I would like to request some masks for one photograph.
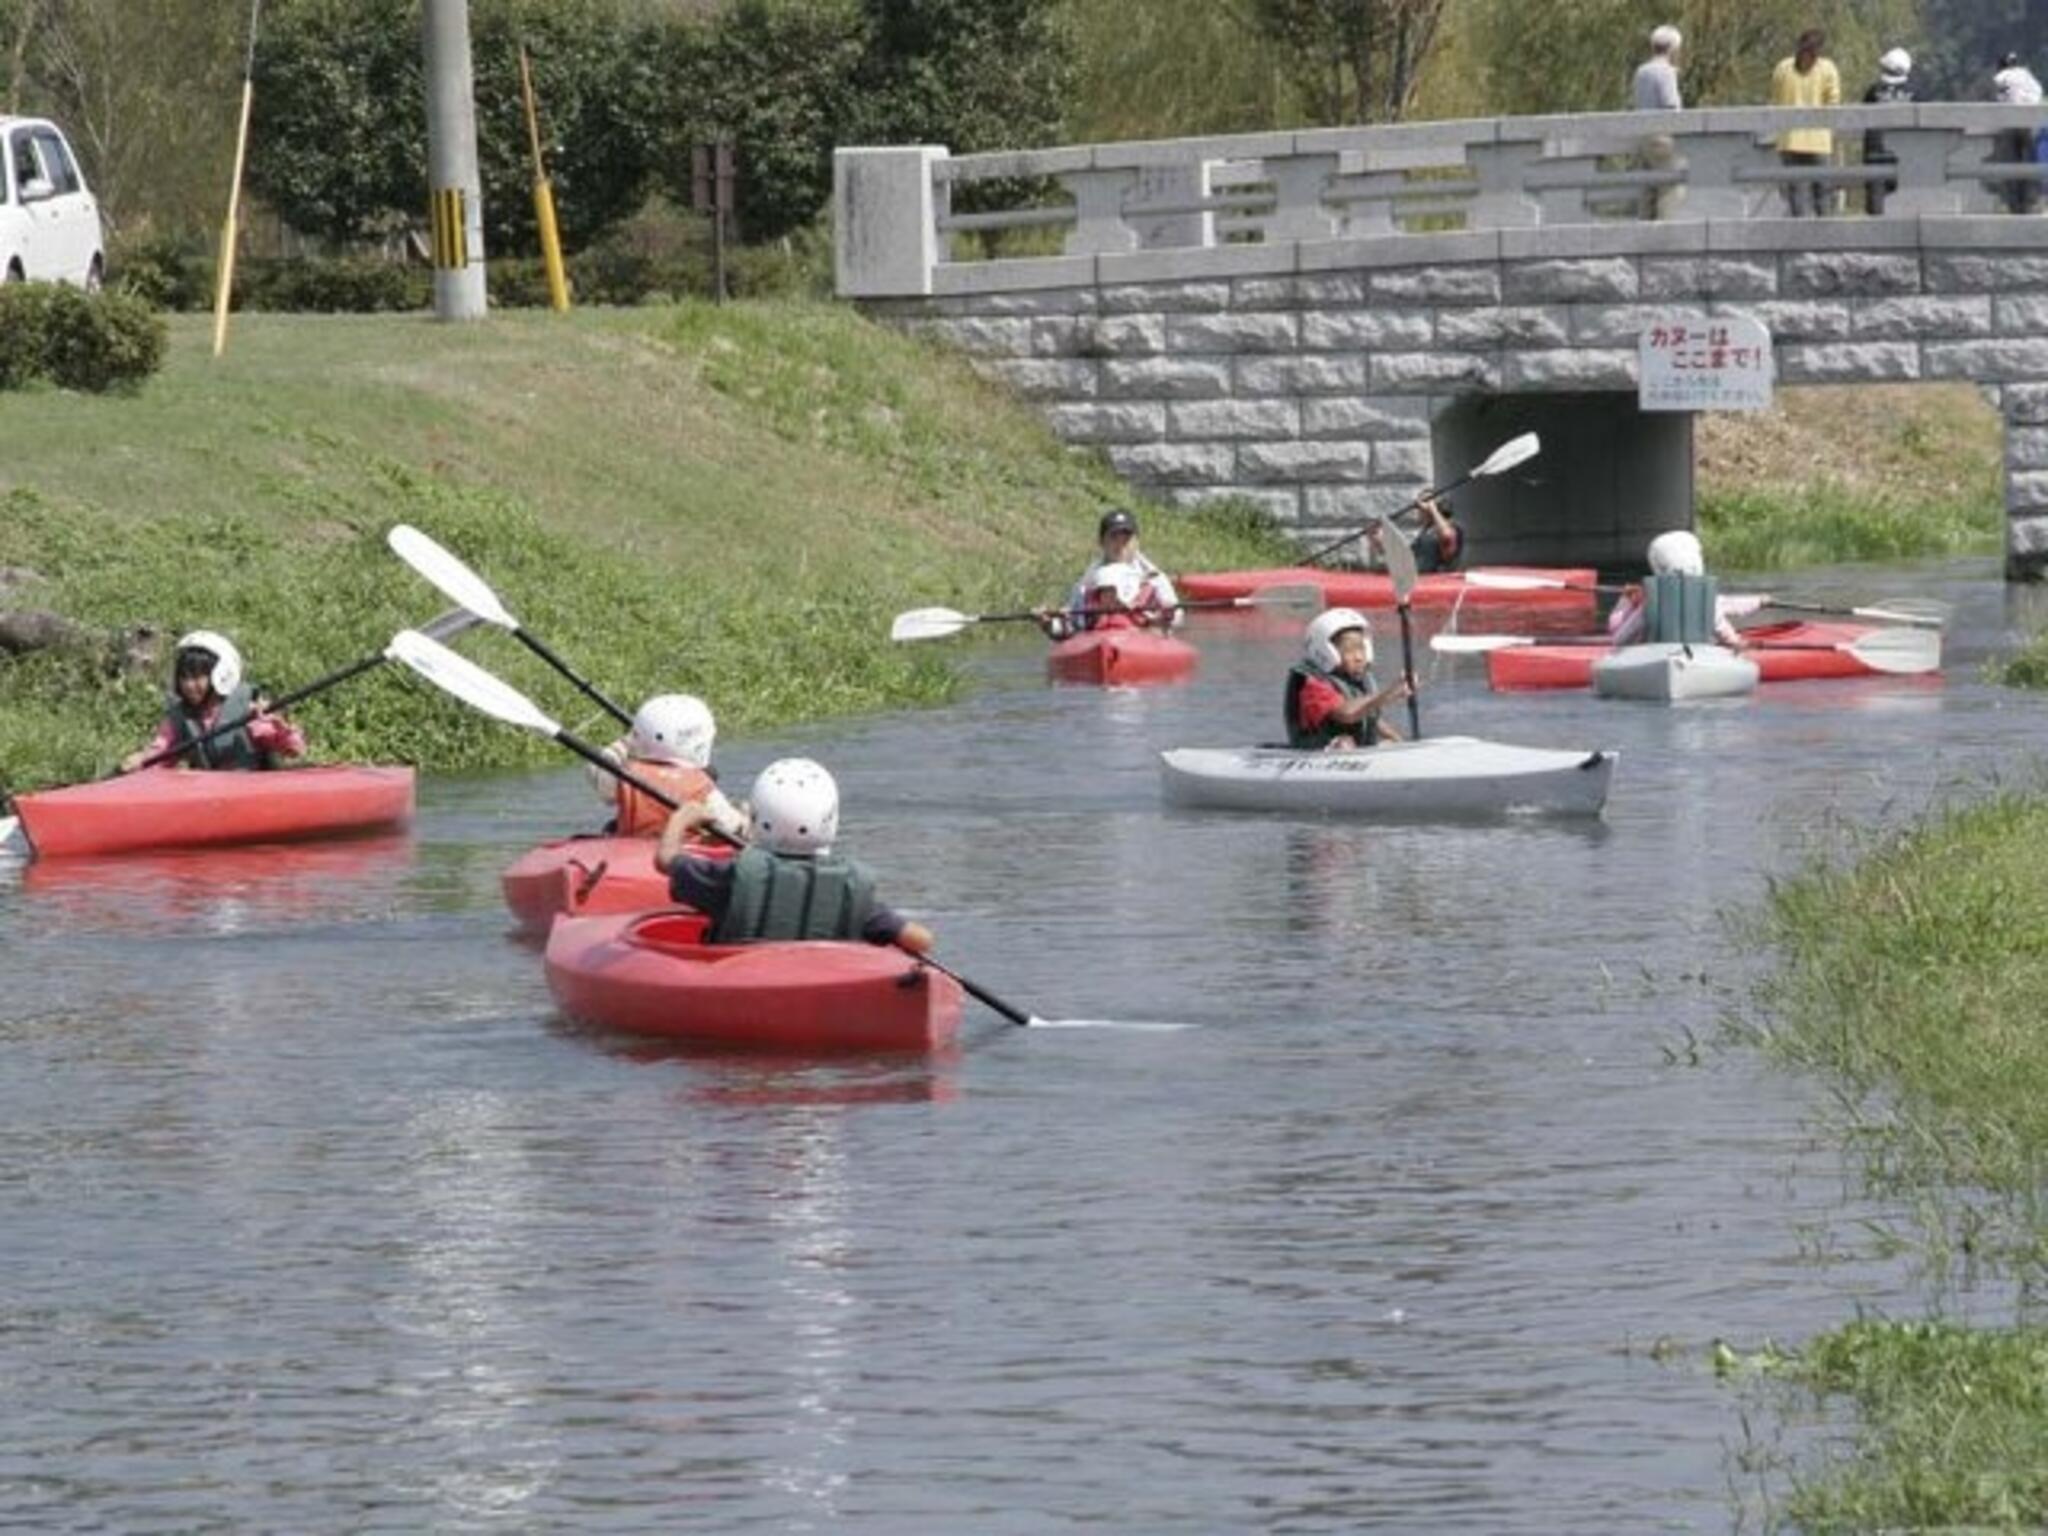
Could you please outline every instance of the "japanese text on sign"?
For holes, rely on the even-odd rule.
[[[1639,334],[1639,407],[1646,411],[1760,410],[1771,405],[1773,372],[1771,340],[1767,329],[1753,317],[1736,315],[1709,319],[1681,318],[1652,322]]]

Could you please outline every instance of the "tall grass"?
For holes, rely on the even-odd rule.
[[[1750,571],[1783,570],[1805,565],[1856,562],[1889,562],[1996,553],[2000,547],[2002,515],[1996,497],[1960,496],[1921,501],[1886,493],[1854,492],[1831,482],[1790,490],[1718,490],[1702,494],[1698,504],[1699,529],[1711,563],[1723,569]]]
[[[2015,1276],[2024,1303],[2048,1274],[2048,893],[2048,797],[2010,792],[1937,814],[1919,826],[1775,885],[1751,935],[1775,947],[1780,966],[1763,988],[1759,1040],[1780,1059],[1822,1072],[1838,1084],[1845,1138],[1874,1183],[1922,1227],[1916,1242],[1938,1276],[1957,1265]],[[2048,1519],[2048,1333],[2028,1325],[2005,1330],[1861,1320],[1815,1339],[1786,1366],[1795,1382],[1854,1403],[1859,1421],[1852,1452],[1797,1471],[1785,1512],[1800,1529],[2040,1528]]]

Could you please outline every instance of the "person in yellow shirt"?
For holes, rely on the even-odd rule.
[[[1825,35],[1815,28],[1800,34],[1793,55],[1775,65],[1771,86],[1772,107],[1832,107],[1841,104],[1840,76],[1833,61],[1821,55]],[[1822,166],[1831,162],[1833,147],[1833,131],[1818,126],[1788,129],[1779,136],[1780,161],[1786,166]],[[1802,181],[1785,182],[1784,190],[1789,216],[1824,215],[1832,205],[1828,187],[1823,183]]]

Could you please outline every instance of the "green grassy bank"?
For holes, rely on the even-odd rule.
[[[243,647],[252,675],[279,692],[380,648],[396,628],[434,616],[445,603],[382,547],[392,523],[414,522],[473,563],[523,622],[624,703],[669,687],[706,695],[728,730],[947,699],[959,685],[947,645],[890,646],[885,633],[894,611],[923,604],[1007,605],[1053,597],[1090,549],[1096,516],[1130,494],[1103,466],[1059,447],[1033,411],[982,385],[960,361],[834,306],[785,303],[495,316],[486,325],[448,328],[414,316],[237,318],[228,357],[212,360],[202,318],[175,320],[167,368],[135,396],[96,398],[47,391],[0,395],[0,567],[27,567],[46,577],[3,600],[96,624],[222,629]],[[0,663],[0,788],[20,789],[101,772],[153,727],[160,680],[114,675],[96,659],[43,653]],[[317,756],[399,758],[442,769],[511,765],[558,754],[387,669],[303,706]],[[1272,559],[1272,540],[1225,519],[1149,516],[1146,548],[1175,567]],[[482,632],[462,645],[575,727],[609,728],[505,635]]]
[[[1770,412],[1705,414],[1696,423],[1699,528],[1712,566],[1728,570],[1765,571],[1853,561],[1895,562],[2000,553],[2004,528],[2002,423],[1998,414],[1972,385],[1807,386],[1780,390]]]
[[[1946,812],[1866,850],[1858,860],[1816,869],[1774,887],[1758,927],[1782,961],[1765,990],[1761,1039],[1780,1059],[1825,1073],[1840,1086],[1847,1137],[1874,1184],[1919,1224],[1911,1239],[1935,1268],[1988,1267],[2013,1276],[2033,1295],[2048,1272],[2048,873],[2048,797],[2013,792]],[[1813,1341],[1777,1366],[1793,1383],[1855,1404],[1859,1431],[1848,1452],[1797,1473],[1785,1513],[1801,1529],[2041,1528],[2048,1520],[2048,1332],[2029,1325],[2005,1329],[1863,1319]]]

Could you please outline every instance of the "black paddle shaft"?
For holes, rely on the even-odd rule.
[[[523,627],[515,627],[512,632],[519,641],[569,681],[622,725],[631,728],[632,716],[579,674],[545,644]]]
[[[1413,648],[1410,609],[1406,601],[1398,605],[1403,651],[1403,674],[1408,687],[1407,708],[1410,725],[1411,740],[1422,740],[1419,722],[1419,703],[1415,691],[1415,675],[1413,663]]]
[[[1420,507],[1424,500],[1437,500],[1471,482],[1476,476],[1469,473],[1445,485],[1425,491],[1396,512],[1373,519],[1391,524],[1392,520]],[[1371,523],[1364,528],[1354,531],[1302,557],[1297,563],[1304,566],[1313,566],[1354,540],[1360,538],[1370,531]],[[1398,531],[1389,527],[1388,537],[1399,537]]]

